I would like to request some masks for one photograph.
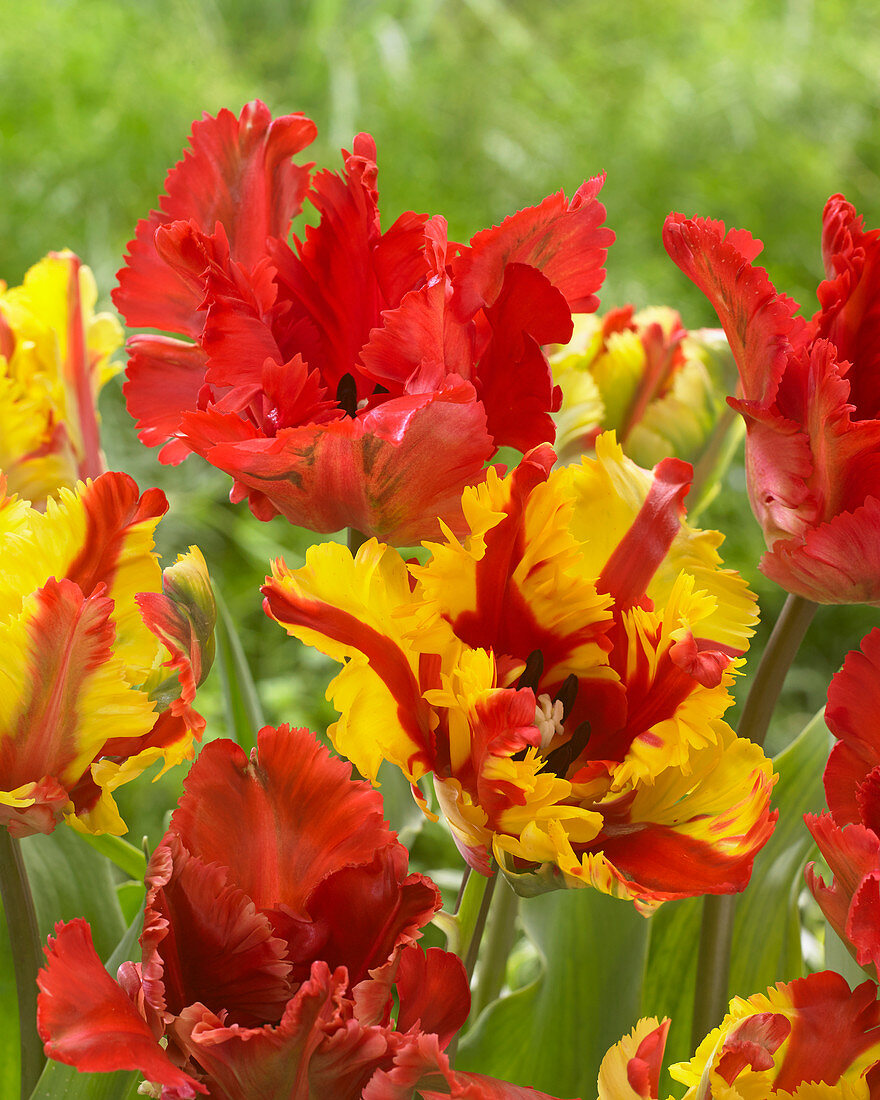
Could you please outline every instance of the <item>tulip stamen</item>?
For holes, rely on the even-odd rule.
[[[577,726],[569,740],[551,752],[546,758],[546,770],[551,771],[562,778],[565,777],[573,762],[581,755],[587,744],[591,731],[589,721],[584,721]]]
[[[340,406],[347,416],[355,418],[357,410],[357,389],[355,379],[351,373],[347,372],[342,377],[339,382],[337,387],[336,398]]]

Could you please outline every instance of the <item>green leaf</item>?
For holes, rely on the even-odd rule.
[[[5,917],[0,904],[0,1097],[17,1097],[20,1089],[20,1066],[18,1000],[13,967],[12,957]]]
[[[803,867],[813,842],[803,823],[803,813],[819,810],[824,804],[822,774],[828,753],[829,735],[820,711],[789,747],[774,758],[774,769],[779,776],[772,799],[780,817],[770,841],[756,858],[750,884],[737,903],[728,996],[748,996],[780,981],[789,981],[803,975],[797,898],[803,884]],[[652,917],[646,974],[642,996],[642,1016],[669,1016],[672,1022],[666,1048],[666,1064],[691,1057],[690,1035],[703,900],[697,898],[665,903]]]
[[[215,631],[216,648],[215,665],[220,677],[226,712],[229,735],[247,752],[256,747],[258,731],[266,724],[263,715],[255,683],[233,620],[221,595],[215,588],[218,616]]]
[[[456,1067],[495,1076],[561,1096],[594,1095],[599,1065],[608,1048],[632,1028],[639,1016],[639,995],[649,924],[627,903],[592,890],[572,890],[546,894],[521,901],[520,916],[525,932],[536,948],[543,964],[541,974],[530,984],[489,1004],[461,1043]]]
[[[826,805],[822,778],[829,751],[830,736],[821,710],[793,742],[774,759],[774,769],[780,775],[772,799],[780,815],[772,837],[756,859],[750,884],[738,901],[732,949],[729,995],[748,996],[778,982],[790,981],[804,975],[797,896],[804,887],[803,868],[814,843],[803,821],[804,813],[820,811]]]
[[[127,928],[116,894],[117,875],[113,866],[66,827],[61,826],[51,834],[28,837],[21,842],[22,852],[29,879],[41,935],[43,939],[52,932],[57,921],[66,921],[83,916],[90,924],[96,949],[101,958],[106,958],[113,950]]]
[[[640,1015],[671,1019],[664,1060],[666,1065],[691,1057],[691,1034],[697,959],[703,904],[701,897],[666,902],[651,916],[647,964],[643,986]]]
[[[81,1074],[73,1067],[51,1060],[47,1064],[29,1100],[137,1100],[139,1083],[144,1079],[138,1071],[125,1071],[102,1074]]]

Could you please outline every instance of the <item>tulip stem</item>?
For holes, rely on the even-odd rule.
[[[746,700],[737,730],[739,736],[762,746],[786,676],[817,608],[817,604],[790,593],[765,648]],[[693,1049],[722,1020],[727,1009],[730,960],[736,902],[736,895],[716,896],[704,897],[700,944],[698,957],[692,1033]]]
[[[7,926],[18,998],[21,1068],[20,1087],[22,1100],[31,1096],[45,1062],[43,1048],[36,1028],[37,988],[37,976],[42,960],[41,944],[32,896],[18,840],[11,837],[5,827],[0,827],[0,889]]]
[[[504,985],[508,958],[516,938],[516,922],[518,914],[519,897],[506,881],[500,883],[496,889],[489,915],[483,950],[472,995],[471,1013],[475,1020],[483,1008],[498,997]]]
[[[459,955],[465,967],[469,981],[472,976],[497,876],[493,867],[491,877],[472,872],[468,874],[461,893],[456,915],[459,931]]]

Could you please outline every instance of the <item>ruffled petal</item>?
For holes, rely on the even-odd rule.
[[[469,383],[452,378],[440,391],[397,398],[354,418],[345,418],[317,426],[281,429],[274,438],[261,436],[233,416],[221,421],[218,414],[192,413],[183,418],[184,433],[213,465],[230,473],[244,490],[265,499],[292,522],[320,532],[336,531],[348,526],[398,545],[410,545],[439,531],[438,515],[460,530],[462,488],[484,479],[484,464],[495,449],[486,428],[485,412]]]
[[[461,318],[470,318],[481,308],[494,304],[501,292],[508,264],[526,264],[540,271],[564,296],[572,312],[593,312],[599,305],[596,295],[604,280],[604,263],[607,251],[614,240],[614,232],[601,225],[607,212],[597,197],[606,177],[600,176],[584,182],[569,202],[562,191],[547,197],[537,206],[524,209],[504,220],[499,226],[482,231],[472,238],[469,246],[453,263],[456,311]]]
[[[208,1092],[207,1088],[174,1065],[156,1040],[147,1022],[121,988],[105,970],[93,947],[90,931],[85,921],[78,919],[65,925],[59,924],[46,949],[47,965],[39,974],[38,1029],[50,1057],[76,1067],[82,1072],[109,1072],[119,1070],[140,1070],[149,1081],[165,1086],[164,1096],[171,1100],[185,1100]]]
[[[130,244],[113,299],[129,326],[158,328],[196,338],[201,331],[200,294],[165,263],[156,250],[154,240],[157,228],[177,220],[191,220],[203,233],[212,234],[218,221],[224,228],[233,258],[248,266],[257,262],[265,252],[267,238],[286,238],[292,218],[300,212],[312,165],[296,166],[290,160],[316,137],[316,127],[302,113],[271,119],[268,108],[257,100],[245,106],[238,119],[226,109],[193,125],[188,152],[166,178],[166,193],[159,198],[160,209],[138,223],[135,239]]]
[[[799,304],[775,290],[764,269],[751,265],[763,246],[744,230],[727,230],[723,222],[701,218],[689,219],[674,213],[667,217],[663,231],[664,244],[672,259],[709,299],[718,314],[739,369],[743,395],[747,401],[770,403],[773,399],[790,353],[804,346],[808,335],[806,323],[795,314]]]

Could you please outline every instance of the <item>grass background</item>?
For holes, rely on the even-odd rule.
[[[0,39],[1,276],[15,285],[29,265],[51,248],[73,247],[93,268],[106,299],[137,220],[156,202],[165,174],[179,157],[193,118],[262,97],[275,114],[302,109],[316,120],[321,135],[310,153],[321,166],[339,167],[338,149],[364,128],[377,138],[384,225],[406,208],[447,215],[452,237],[461,239],[562,187],[570,194],[587,175],[608,171],[603,197],[617,239],[609,258],[602,305],[669,303],[694,327],[714,321],[708,305],[665,255],[659,232],[671,209],[717,217],[748,228],[768,245],[764,261],[774,281],[813,312],[818,278],[820,215],[827,195],[842,190],[874,225],[880,224],[880,12],[874,0],[729,0],[714,6],[687,0],[611,2],[512,0],[247,0],[20,0]],[[239,624],[269,719],[323,728],[333,715],[322,698],[329,667],[264,619],[257,592],[270,558],[280,553],[296,564],[311,538],[280,520],[261,525],[226,501],[229,480],[193,458],[180,468],[164,468],[137,441],[116,380],[101,398],[109,463],[167,491],[172,509],[162,526],[161,549],[168,555],[198,542]],[[823,702],[829,677],[878,617],[872,608],[822,608],[790,680],[770,743],[783,744]],[[744,572],[759,592],[765,619],[754,653],[758,654],[783,597],[756,572],[762,542],[745,500],[741,470],[735,469],[704,522],[728,532],[726,559]],[[215,735],[226,733],[219,690],[209,679],[201,700]],[[132,794],[141,831],[155,831],[147,794]]]

